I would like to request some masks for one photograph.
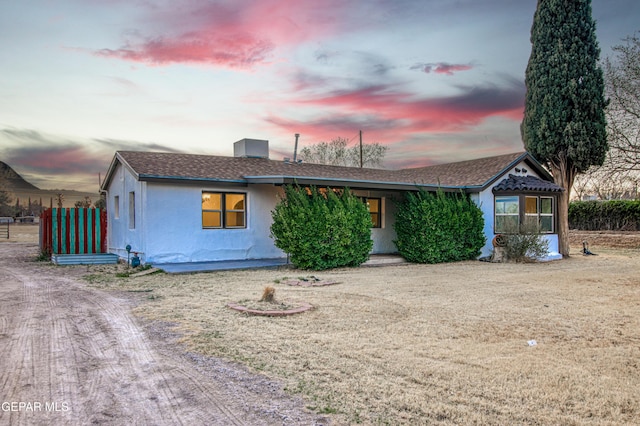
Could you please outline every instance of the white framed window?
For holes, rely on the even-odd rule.
[[[507,196],[495,196],[495,215],[494,230],[495,234],[502,233],[518,232],[521,223],[527,224],[532,223],[538,226],[541,233],[553,233],[555,230],[555,199],[551,196],[521,195],[511,195]]]
[[[520,220],[520,210],[519,205],[520,201],[518,196],[495,196],[495,212],[494,233],[502,233],[513,232],[519,228]]]
[[[540,196],[540,212],[539,223],[541,231],[547,233],[551,233],[555,232],[555,228],[554,213],[555,209],[553,197],[544,197]]]

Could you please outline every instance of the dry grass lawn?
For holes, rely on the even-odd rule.
[[[638,249],[607,249],[590,245],[600,256],[581,256],[577,245],[570,260],[536,264],[495,264],[473,262],[433,265],[404,265],[333,270],[315,274],[320,278],[338,280],[340,284],[324,287],[290,287],[283,280],[309,274],[291,269],[222,272],[185,275],[156,274],[135,278],[118,278],[107,268],[86,278],[96,287],[132,292],[142,300],[134,311],[140,316],[173,324],[189,351],[237,361],[282,382],[288,391],[305,396],[309,409],[331,415],[334,424],[635,424],[640,416],[640,255]],[[316,309],[296,316],[275,318],[243,315],[226,307],[226,303],[259,299],[265,286],[275,286],[277,300],[310,302]]]
[[[9,239],[6,239],[6,235],[4,233],[0,235],[0,242],[23,243],[38,243],[39,239],[39,224],[27,223],[23,224],[19,223],[9,224]],[[4,232],[6,224],[2,224],[1,228]]]

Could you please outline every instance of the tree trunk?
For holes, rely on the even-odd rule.
[[[566,190],[558,196],[558,225],[557,229],[558,235],[558,249],[560,254],[565,258],[570,257],[569,232],[568,214],[569,200],[569,191]]]
[[[558,249],[560,254],[565,258],[570,256],[569,231],[568,212],[571,190],[577,173],[575,168],[571,167],[564,158],[560,158],[558,162],[552,162],[549,164],[555,183],[565,189],[558,197],[558,204],[557,213],[558,221],[557,225],[558,241]]]

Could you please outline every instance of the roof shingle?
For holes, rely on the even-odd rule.
[[[525,153],[524,152],[515,153],[458,162],[417,168],[405,169],[398,171],[404,179],[412,182],[438,184],[445,186],[459,186],[463,187],[474,186],[481,186],[485,184],[523,157]]]
[[[520,161],[531,158],[528,154],[523,152],[440,165],[396,170],[347,167],[306,163],[293,163],[262,158],[248,158],[190,154],[129,151],[118,151],[113,161],[122,163],[127,167],[141,180],[166,180],[219,181],[244,183],[259,182],[275,183],[299,179],[314,180],[322,184],[333,182],[341,182],[353,187],[364,187],[371,184],[394,186],[398,185],[461,188],[474,188],[486,186]],[[103,184],[104,189],[111,177],[109,172]]]

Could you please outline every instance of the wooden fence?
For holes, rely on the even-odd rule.
[[[40,250],[52,254],[81,254],[106,253],[106,240],[107,220],[106,211],[102,209],[80,208],[53,208],[44,210],[40,218]]]

